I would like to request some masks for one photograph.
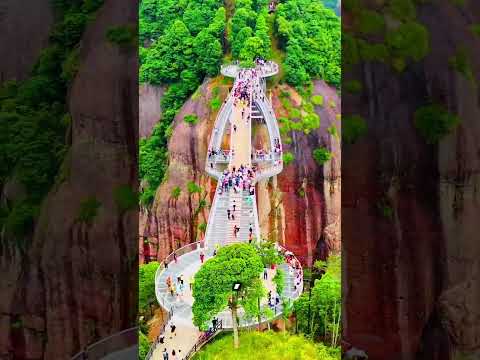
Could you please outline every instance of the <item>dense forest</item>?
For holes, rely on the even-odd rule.
[[[283,69],[281,81],[301,89],[308,89],[313,79],[323,79],[340,91],[341,41],[340,18],[330,9],[335,6],[333,1],[309,0],[281,0],[272,15],[268,11],[269,0],[239,0],[234,3],[215,0],[204,1],[194,0],[175,1],[171,0],[142,0],[140,7],[140,50],[140,82],[164,86],[168,89],[162,99],[162,115],[149,138],[140,140],[140,175],[142,182],[140,201],[145,207],[152,204],[156,190],[162,182],[168,163],[167,148],[168,140],[172,133],[172,121],[183,104],[197,89],[206,77],[212,78],[218,76],[221,63],[239,60],[244,67],[251,66],[255,57],[277,60]]]

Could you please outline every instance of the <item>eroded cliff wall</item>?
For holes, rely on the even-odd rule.
[[[480,247],[477,224],[479,210],[478,183],[480,144],[478,88],[448,64],[460,45],[468,50],[475,79],[480,74],[480,55],[475,37],[470,30],[470,24],[479,21],[479,4],[471,2],[468,12],[445,1],[418,7],[420,20],[429,30],[430,52],[422,63],[412,65],[399,74],[387,66],[364,63],[351,78],[361,79],[365,91],[362,96],[344,95],[344,104],[348,104],[348,113],[360,114],[367,120],[368,130],[366,137],[343,149],[342,233],[343,237],[342,263],[344,267],[343,288],[344,309],[343,324],[344,341],[367,351],[370,359],[478,359],[480,347],[480,292],[478,273]],[[461,124],[437,145],[427,145],[413,125],[414,111],[429,101],[439,102],[462,119]]]

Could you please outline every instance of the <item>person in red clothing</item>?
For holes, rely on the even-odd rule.
[[[204,254],[202,251],[200,254],[200,258],[202,265],[204,261]]]

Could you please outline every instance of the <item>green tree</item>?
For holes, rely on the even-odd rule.
[[[205,328],[210,320],[217,314],[228,306],[231,311],[233,323],[234,337],[234,345],[237,349],[239,345],[238,339],[237,314],[238,307],[244,303],[253,301],[257,299],[257,294],[262,285],[259,279],[263,269],[263,264],[261,259],[254,247],[248,244],[235,244],[220,248],[216,256],[205,262],[195,276],[193,288],[193,295],[194,301],[192,309],[193,313],[193,321],[195,325],[201,328]],[[241,283],[241,288],[237,295],[232,291],[234,283]]]
[[[158,268],[160,264],[154,261],[147,264],[143,264],[139,266],[139,290],[138,294],[139,308],[139,312],[144,312],[147,310],[150,303],[155,300],[155,275]]]
[[[218,74],[219,69],[223,54],[222,46],[219,40],[217,39],[206,29],[201,31],[196,37],[193,43],[193,51],[196,57],[199,72],[207,75],[212,77]]]

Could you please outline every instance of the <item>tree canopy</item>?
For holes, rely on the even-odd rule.
[[[205,262],[195,276],[193,291],[194,304],[192,309],[193,313],[193,321],[195,325],[201,328],[205,328],[210,320],[217,314],[226,308],[232,296],[232,288],[235,283],[242,283],[241,292],[240,296],[245,298],[241,301],[249,301],[253,297],[257,299],[256,295],[259,288],[263,286],[260,280],[260,276],[263,270],[263,264],[261,258],[253,246],[248,244],[235,244],[218,249],[217,255]]]

